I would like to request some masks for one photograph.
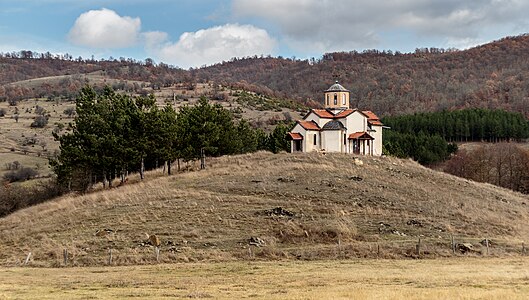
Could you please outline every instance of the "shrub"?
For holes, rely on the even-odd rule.
[[[74,107],[70,107],[64,110],[64,114],[68,116],[69,117],[70,117],[74,116],[76,112]]]
[[[39,173],[35,170],[31,168],[27,167],[22,167],[22,168],[12,171],[8,172],[4,174],[4,179],[9,182],[12,182],[23,181],[31,179],[37,176]]]
[[[35,118],[33,123],[29,126],[36,128],[41,128],[45,127],[48,123],[48,119],[44,116],[40,115]]]
[[[39,115],[43,115],[47,112],[46,111],[43,107],[37,105],[35,109],[35,113]]]
[[[56,183],[55,181],[51,181],[44,184],[42,183],[32,187],[12,186],[7,185],[3,186],[0,185],[0,217],[7,215],[21,209],[44,202],[59,196],[65,192]]]

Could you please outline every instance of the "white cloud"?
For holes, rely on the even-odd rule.
[[[141,22],[139,18],[133,18],[126,16],[119,16],[116,12],[104,8],[100,10],[91,10],[82,14],[78,17],[69,33],[69,38],[71,42],[77,45],[95,48],[122,48],[135,45],[138,41],[141,26]]]
[[[283,41],[299,52],[329,51],[348,50],[355,48],[364,48],[377,47],[385,34],[398,31],[407,31],[418,37],[439,37],[449,41],[475,40],[500,27],[504,28],[522,26],[527,30],[526,13],[529,9],[529,1],[523,0],[412,0],[354,0],[233,0],[233,12],[235,18],[259,18],[278,26],[283,36]]]
[[[201,66],[229,60],[234,57],[241,57],[264,54],[272,54],[276,46],[276,41],[268,34],[266,30],[255,27],[251,25],[227,24],[226,25],[218,26],[200,30],[193,32],[184,32],[176,43],[161,43],[157,47],[153,41],[159,42],[165,40],[166,36],[162,33],[149,33],[145,35],[147,50],[154,53],[157,58],[167,63],[171,63],[184,68]]]

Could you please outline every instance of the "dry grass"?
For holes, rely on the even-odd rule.
[[[283,261],[279,262],[247,262],[178,264],[147,266],[71,268],[50,269],[44,268],[0,268],[0,299],[119,299],[126,298],[159,299],[169,298],[176,299],[201,298],[228,299],[252,298],[257,299],[527,299],[529,295],[529,259],[466,259],[417,260],[361,260],[302,262]]]
[[[472,242],[477,251],[466,255],[481,256],[485,250],[478,242],[485,237],[492,240],[490,256],[519,255],[522,241],[529,236],[527,196],[485,184],[479,184],[427,169],[411,161],[388,158],[363,158],[364,166],[356,166],[348,155],[282,154],[257,153],[209,160],[207,170],[182,173],[164,178],[159,170],[149,173],[146,180],[140,183],[133,177],[126,186],[81,196],[71,195],[17,212],[0,220],[0,264],[7,266],[19,266],[29,251],[33,253],[32,266],[61,266],[63,248],[70,252],[70,265],[105,265],[109,247],[114,250],[114,265],[150,264],[154,262],[153,247],[143,244],[148,235],[155,234],[161,239],[161,262],[168,262],[298,259],[307,260],[364,257],[415,257],[415,244],[420,236],[422,243],[422,257],[452,256],[449,245],[450,235],[454,235],[457,242]],[[268,215],[263,212],[279,206],[294,213],[294,217]],[[266,242],[262,247],[249,246],[249,237],[258,237]],[[108,235],[96,235],[97,230],[112,229]]]

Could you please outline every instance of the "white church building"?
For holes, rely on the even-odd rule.
[[[372,111],[364,111],[349,108],[350,104],[349,99],[349,91],[337,82],[328,89],[324,91],[324,105],[325,109],[312,109],[303,119],[298,121],[287,137],[291,141],[291,152],[309,152],[313,151],[336,152],[366,155],[382,155],[382,136],[383,125],[378,117]]]

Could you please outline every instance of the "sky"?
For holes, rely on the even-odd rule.
[[[239,57],[267,55],[302,58],[318,58],[329,52],[373,49],[412,52],[417,48],[428,47],[465,49],[505,37],[529,32],[529,0],[215,0],[0,0],[0,52],[27,50],[56,53],[68,53],[76,57],[104,59],[125,57],[140,60],[148,58],[185,69],[209,65]]]

